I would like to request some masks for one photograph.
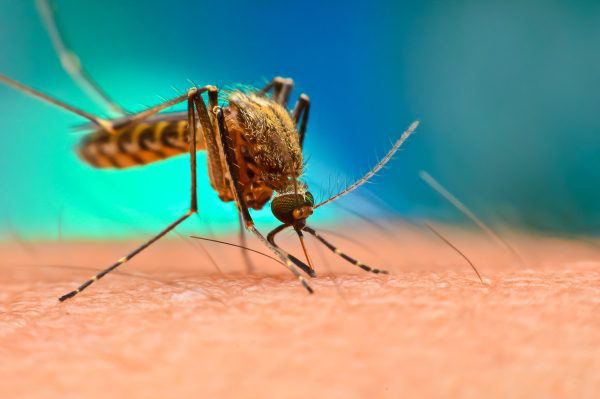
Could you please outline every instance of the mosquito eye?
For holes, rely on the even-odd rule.
[[[294,221],[293,213],[294,209],[303,205],[304,201],[302,195],[296,194],[284,194],[279,196],[275,197],[271,203],[271,209],[275,217],[282,222],[288,224],[292,224]]]
[[[305,195],[305,205],[310,206],[312,207],[314,204],[314,199],[313,195],[309,192],[306,192]]]
[[[294,216],[294,210],[303,207],[308,206],[312,207],[314,203],[314,198],[308,191],[304,196],[300,194],[286,194],[280,195],[274,198],[271,203],[271,209],[275,217],[282,222],[288,224],[292,224],[297,220]]]

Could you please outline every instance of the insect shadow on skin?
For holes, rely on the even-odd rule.
[[[413,122],[372,170],[345,189],[317,205],[307,186],[301,179],[304,165],[302,151],[310,108],[310,99],[302,93],[291,112],[287,107],[294,83],[290,78],[276,77],[262,89],[245,92],[236,89],[225,94],[226,104],[219,104],[219,91],[215,86],[191,87],[187,93],[140,112],[129,114],[106,94],[84,69],[79,59],[65,44],[51,9],[46,0],[38,0],[37,4],[56,51],[64,68],[82,88],[119,117],[112,119],[100,118],[2,75],[0,81],[18,90],[87,119],[93,124],[93,130],[82,137],[75,150],[83,161],[96,168],[119,169],[140,166],[189,152],[191,171],[191,194],[189,210],[156,235],[105,269],[91,277],[76,289],[60,297],[60,301],[72,298],[95,282],[134,257],[198,211],[196,184],[196,150],[206,150],[210,184],[223,202],[235,202],[244,227],[252,233],[279,258],[284,266],[289,269],[310,294],[314,291],[299,270],[312,277],[317,276],[307,254],[303,238],[304,231],[311,235],[333,252],[363,270],[374,273],[388,273],[384,270],[372,268],[343,253],[305,222],[317,208],[336,200],[364,184],[383,167],[418,126],[418,121]],[[275,241],[275,235],[290,227],[297,233],[309,265],[283,250]],[[260,210],[270,199],[273,215],[283,223],[265,236],[255,227],[249,209]],[[160,112],[183,102],[187,103],[187,112]],[[208,107],[205,102],[203,95],[208,96]]]

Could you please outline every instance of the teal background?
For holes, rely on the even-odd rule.
[[[308,158],[307,179],[318,201],[371,168],[413,119],[421,120],[421,127],[384,171],[365,188],[343,200],[342,204],[371,217],[385,215],[458,221],[465,219],[419,179],[418,170],[427,170],[486,221],[548,232],[597,233],[600,229],[600,3],[595,1],[425,1],[371,2],[169,1],[94,1],[56,0],[58,15],[70,43],[97,81],[128,110],[140,110],[173,95],[190,87],[189,79],[199,84],[227,85],[237,82],[258,85],[276,75],[293,77],[297,85],[292,100],[305,91],[313,101],[304,155]],[[154,232],[186,211],[189,193],[188,156],[127,171],[97,171],[79,162],[72,150],[80,134],[70,129],[83,120],[0,85],[0,217],[0,236],[13,229],[28,238],[56,238],[59,223],[65,237],[119,237]],[[21,0],[0,0],[0,72],[91,112],[103,114],[63,73],[32,2]],[[236,230],[237,218],[232,204],[221,204],[205,176],[204,154],[199,156],[200,219],[187,224],[181,231]],[[320,210],[312,219],[327,222],[351,217],[333,204]],[[253,213],[262,226],[275,224],[269,209]]]

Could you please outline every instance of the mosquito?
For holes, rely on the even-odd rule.
[[[317,277],[304,244],[303,232],[309,233],[330,250],[352,264],[368,272],[386,274],[387,271],[370,267],[342,252],[307,224],[307,220],[317,208],[334,201],[354,190],[366,182],[383,167],[418,126],[418,121],[413,122],[372,170],[342,191],[317,204],[302,179],[304,165],[302,152],[311,102],[306,94],[301,94],[292,110],[287,109],[294,83],[292,79],[276,77],[260,90],[234,90],[225,92],[212,85],[190,88],[186,93],[137,113],[129,113],[114,102],[86,71],[76,55],[66,45],[50,6],[46,0],[37,0],[38,9],[63,67],[73,80],[97,101],[121,117],[101,118],[2,75],[0,81],[22,92],[91,121],[90,131],[81,138],[75,149],[81,160],[95,168],[121,169],[145,165],[189,152],[191,172],[191,197],[188,211],[151,238],[111,265],[88,279],[76,289],[60,297],[61,302],[73,297],[147,248],[199,210],[196,186],[196,154],[198,150],[206,151],[208,176],[212,187],[223,202],[235,202],[243,227],[253,234],[273,252],[310,294],[313,290],[300,271],[311,277]],[[291,227],[298,235],[307,263],[288,253],[275,242],[275,235]],[[272,214],[282,223],[265,236],[256,228],[249,210],[261,210],[270,201]],[[187,112],[160,112],[183,102],[187,103]]]

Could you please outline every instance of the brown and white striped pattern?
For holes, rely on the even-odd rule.
[[[101,130],[90,133],[83,137],[76,148],[76,152],[83,161],[97,168],[127,168],[159,161],[173,156],[189,152],[189,139],[187,129],[187,119],[178,119],[170,118],[158,119],[148,122],[135,124],[121,129],[116,129],[116,134]],[[197,149],[205,149],[205,143],[200,133],[197,138]]]
[[[389,274],[388,270],[373,268],[364,264],[353,258],[344,253],[324,238],[313,229],[307,226],[302,229],[315,237],[329,249],[336,254],[352,264],[368,272],[378,274]]]

